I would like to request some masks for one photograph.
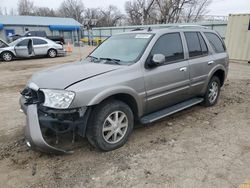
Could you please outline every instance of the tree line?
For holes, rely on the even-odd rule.
[[[106,8],[88,8],[84,6],[82,0],[64,0],[60,5],[58,9],[54,9],[47,7],[39,7],[35,5],[33,0],[19,0],[17,8],[17,14],[20,15],[46,16],[55,17],[69,17],[73,18],[84,25],[92,24],[96,27],[106,26],[129,25],[159,24],[164,23],[192,22],[200,21],[204,15],[208,12],[207,8],[212,0],[127,0],[125,3],[125,13],[122,13],[115,5],[111,5]],[[0,14],[15,14],[15,12],[12,8],[9,12],[5,9],[0,9]]]

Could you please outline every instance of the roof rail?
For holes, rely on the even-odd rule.
[[[207,29],[209,28],[201,25],[176,25],[174,26],[167,27],[171,29],[182,28],[200,28]]]
[[[130,30],[132,31],[140,31],[145,29],[142,28],[136,28],[134,29]]]

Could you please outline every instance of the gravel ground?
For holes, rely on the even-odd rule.
[[[74,155],[54,156],[32,151],[25,147],[23,129],[25,122],[25,116],[19,112],[18,100],[20,91],[33,73],[43,68],[79,59],[78,50],[73,54],[53,59],[46,58],[29,60],[19,60],[8,63],[0,63],[0,173],[0,181],[6,187],[80,187],[185,187],[199,187],[206,188],[217,187],[224,188],[237,187],[245,182],[250,176],[250,64],[231,63],[229,75],[221,94],[218,104],[208,109],[202,106],[196,106],[176,114],[163,120],[147,126],[138,125],[127,144],[123,147],[115,151],[103,153],[92,148],[85,139],[78,139],[74,147],[75,151]],[[82,51],[84,56],[93,49],[85,47]]]

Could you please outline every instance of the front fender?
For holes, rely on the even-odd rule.
[[[108,98],[117,94],[127,94],[134,98],[134,99],[136,102],[138,110],[138,115],[141,116],[143,112],[143,105],[144,103],[142,102],[143,94],[144,93],[138,94],[136,91],[129,87],[123,86],[121,87],[115,87],[109,88],[99,93],[93,97],[91,101],[86,105],[89,106],[90,106],[98,104],[104,100]]]

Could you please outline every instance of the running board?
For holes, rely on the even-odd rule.
[[[194,98],[177,104],[175,105],[161,110],[147,115],[141,118],[140,121],[142,124],[146,124],[151,123],[158,120],[166,117],[180,111],[195,105],[200,103],[205,99],[201,98]]]

